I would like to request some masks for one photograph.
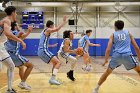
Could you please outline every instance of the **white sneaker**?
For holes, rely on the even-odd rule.
[[[31,88],[31,86],[26,83],[25,82],[26,86],[27,86]]]
[[[9,90],[9,89],[5,92],[8,93],[17,93],[16,90],[13,89]]]
[[[19,87],[22,89],[29,90],[31,90],[31,87],[25,83],[24,82],[20,82],[18,86]]]
[[[86,71],[87,65],[83,65],[82,68],[83,71]]]
[[[84,69],[87,71],[91,71],[93,69],[91,65],[89,65]]]
[[[59,85],[62,84],[58,81],[54,79],[50,79],[49,82],[51,85]]]
[[[98,89],[94,89],[92,93],[98,93]]]

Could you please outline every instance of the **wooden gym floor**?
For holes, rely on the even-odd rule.
[[[79,60],[76,66],[75,70],[75,74],[76,81],[74,82],[70,81],[66,76],[66,72],[70,71],[69,70],[69,64],[67,64],[63,63],[61,68],[59,72],[57,77],[62,83],[63,84],[59,86],[51,85],[48,82],[48,81],[51,75],[51,69],[52,65],[45,64],[44,62],[37,57],[26,57],[34,64],[34,68],[31,75],[29,77],[27,81],[28,84],[32,86],[32,90],[30,92],[23,89],[20,89],[17,85],[19,84],[20,80],[18,74],[18,70],[16,67],[15,72],[15,77],[13,85],[15,89],[16,89],[18,93],[92,93],[92,89],[96,86],[97,82],[104,71],[106,70],[107,66],[106,67],[102,67],[101,65],[103,62],[103,57],[97,57],[91,58],[92,60],[93,70],[90,72],[86,72],[82,71],[81,66],[82,68],[82,58],[79,58]],[[110,75],[106,82],[103,84],[99,92],[100,93],[140,93],[140,78],[137,74],[137,73],[132,70],[130,71],[126,71],[123,66],[122,66],[114,70],[114,71],[112,75]],[[6,68],[4,65],[1,73],[0,74],[0,93],[7,93],[5,92],[7,88]]]

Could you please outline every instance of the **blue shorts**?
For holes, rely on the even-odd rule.
[[[128,53],[130,54],[125,54],[113,53],[111,60],[109,64],[109,67],[112,69],[114,69],[122,65],[123,64],[126,69],[129,70],[133,69],[134,68],[138,65],[138,61],[131,55],[133,54]]]
[[[45,63],[49,63],[51,60],[55,55],[53,54],[49,51],[43,49],[39,49],[38,51],[38,55]]]
[[[28,62],[29,62],[29,60],[19,54],[17,54],[14,52],[8,51],[9,54],[15,65],[17,67],[21,66]]]

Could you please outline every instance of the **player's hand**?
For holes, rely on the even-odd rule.
[[[109,62],[107,60],[101,65],[104,66]]]
[[[53,45],[56,46],[59,44],[57,43],[55,44]]]
[[[21,44],[24,50],[26,49],[26,45],[22,40]]]
[[[63,19],[64,22],[68,21],[67,20],[67,16],[64,16]]]
[[[96,44],[96,46],[100,47],[101,45],[100,44]]]
[[[79,55],[77,53],[77,49],[75,49],[73,50],[76,55]]]
[[[30,26],[28,26],[28,31],[31,33],[33,30],[33,26],[28,25]]]

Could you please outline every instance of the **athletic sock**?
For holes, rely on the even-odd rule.
[[[95,88],[95,90],[97,90],[101,87],[97,84]]]
[[[58,69],[55,69],[54,67],[51,79],[55,79],[56,76],[58,72]]]

